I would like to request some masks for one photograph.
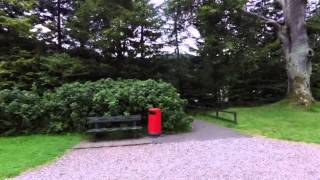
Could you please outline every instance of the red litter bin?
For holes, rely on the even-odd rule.
[[[148,134],[151,135],[156,136],[161,135],[162,131],[162,127],[161,122],[162,124],[161,114],[161,110],[158,108],[150,108],[148,112]]]

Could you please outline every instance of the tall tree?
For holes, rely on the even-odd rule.
[[[314,99],[311,92],[310,79],[312,72],[312,65],[311,58],[314,53],[310,47],[308,42],[308,38],[306,24],[306,18],[307,0],[278,0],[277,2],[282,11],[283,15],[283,20],[278,21],[262,15],[261,14],[251,13],[259,17],[269,25],[273,26],[277,33],[278,37],[281,42],[283,51],[285,56],[287,73],[288,79],[288,98],[291,103],[307,106],[310,106],[314,101]]]
[[[164,9],[167,21],[168,29],[170,34],[169,34],[168,38],[169,42],[168,43],[169,45],[173,45],[175,48],[175,52],[178,60],[179,58],[180,60],[180,46],[182,38],[180,37],[181,33],[185,28],[185,20],[183,17],[182,6],[181,1],[175,0],[169,0],[165,2],[165,7]]]
[[[57,0],[57,8],[56,6],[57,12],[57,36],[58,46],[60,50],[62,47],[62,31],[61,24],[62,26],[61,21],[61,8],[62,10],[61,3],[62,3],[61,0]]]
[[[79,3],[78,0],[54,0],[50,1],[44,0],[39,0],[39,4],[35,11],[36,11],[38,18],[38,23],[47,28],[46,32],[38,32],[38,38],[44,40],[48,44],[56,44],[58,50],[61,50],[64,44],[69,44],[70,39],[68,37],[69,31],[66,27],[67,22],[68,22],[74,13],[75,9],[76,3]]]
[[[157,41],[161,36],[161,29],[163,22],[160,17],[157,9],[150,4],[149,0],[134,0],[131,8],[126,8],[122,6],[118,8],[118,13],[114,13],[111,17],[108,18],[109,24],[103,27],[96,32],[95,43],[106,57],[111,57],[121,61],[126,58],[132,59],[137,58],[144,60],[149,58],[155,55],[159,54],[160,48],[162,47],[162,43]],[[95,28],[96,31],[99,28]]]
[[[155,8],[153,4],[150,3],[150,0],[134,0],[134,7],[132,11],[133,12],[131,20],[131,26],[133,30],[135,39],[132,39],[131,42],[132,46],[136,52],[136,56],[139,56],[142,60],[148,57],[158,54],[161,47],[162,47],[162,43],[156,41],[162,36],[161,29],[163,25],[163,21],[160,16],[159,9]]]
[[[120,44],[115,41],[120,38],[118,35],[123,34],[122,29],[116,26],[124,26],[126,20],[124,18],[128,12],[132,7],[132,1],[122,0],[83,0],[83,3],[76,5],[76,12],[66,26],[70,29],[70,35],[73,42],[72,46],[77,47],[86,48],[97,51],[105,57],[111,57],[118,56],[113,52],[117,51],[115,45],[116,44]]]
[[[175,48],[175,53],[178,59],[180,58],[181,50],[181,44],[185,39],[189,38],[193,38],[188,31],[188,30],[192,25],[196,25],[197,24],[193,21],[195,20],[196,13],[199,7],[200,6],[206,3],[208,1],[190,0],[166,0],[164,4],[164,12],[166,19],[166,30],[167,34],[168,34],[166,38],[168,41],[168,45]]]
[[[265,26],[255,18],[242,11],[243,4],[239,1],[231,0],[226,0],[222,1],[209,1],[203,4],[198,8],[197,19],[197,27],[203,39],[203,43],[199,43],[199,51],[203,59],[203,70],[198,73],[202,76],[200,81],[207,81],[203,89],[211,90],[217,100],[236,102],[241,104],[259,99],[259,101],[270,102],[276,101],[280,99],[284,96],[285,73],[282,73],[283,65],[279,57],[279,44],[273,34],[269,32]],[[269,71],[277,72],[277,76],[273,76]],[[273,94],[272,98],[269,94]]]

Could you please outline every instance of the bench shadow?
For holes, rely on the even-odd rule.
[[[97,142],[110,141],[125,140],[138,139],[142,138],[146,136],[146,133],[143,131],[139,132],[129,131],[122,132],[124,131],[120,132],[116,132],[106,133],[98,133],[94,135],[90,135],[89,137],[89,141],[92,142]]]

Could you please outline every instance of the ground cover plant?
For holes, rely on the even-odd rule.
[[[267,136],[268,137],[296,141],[301,141],[311,143],[320,143],[320,115],[319,117],[320,109],[320,103],[316,103],[312,108],[308,110],[301,108],[297,107],[289,106],[284,102],[274,104],[256,107],[238,108],[231,108],[228,110],[234,111],[238,113],[238,125],[233,124],[229,122],[222,121],[213,117],[214,112],[202,112],[195,115],[196,119],[201,119],[235,129],[239,131],[247,134]],[[226,118],[230,118],[228,114],[221,114],[221,116]]]
[[[74,145],[80,141],[81,136],[76,134],[71,134],[67,135],[33,135],[29,136],[9,137],[0,137],[0,160],[1,164],[0,173],[0,180],[17,175],[21,172],[39,165],[54,159],[62,155],[66,150]]]

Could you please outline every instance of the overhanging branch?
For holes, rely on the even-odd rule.
[[[270,19],[256,13],[251,12],[247,11],[244,7],[243,11],[248,14],[252,16],[258,17],[259,19],[268,25],[273,26],[277,32],[277,35],[279,39],[283,45],[285,52],[287,53],[289,45],[289,39],[287,35],[287,30],[285,25],[283,25],[272,19]],[[286,3],[283,0],[279,0],[281,4]]]
[[[261,20],[267,24],[272,26],[276,28],[278,30],[280,30],[282,26],[281,24],[276,21],[272,19],[270,19],[256,13],[253,13],[245,10],[243,11],[250,15],[257,17]]]

